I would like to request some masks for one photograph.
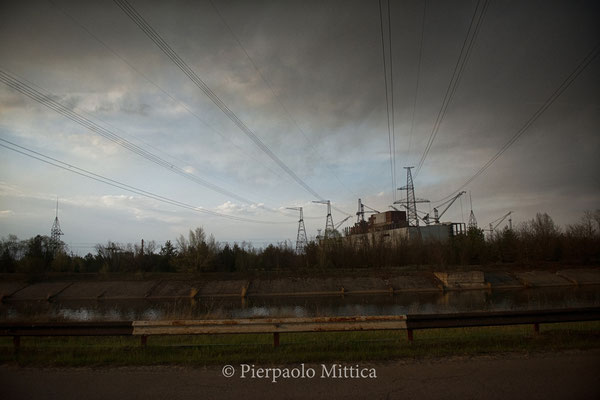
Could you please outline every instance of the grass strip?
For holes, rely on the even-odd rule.
[[[414,331],[414,341],[409,342],[405,331],[328,332],[324,333],[293,333],[280,335],[280,346],[274,349],[272,335],[262,334],[236,335],[160,336],[149,336],[146,347],[140,347],[140,337],[22,337],[20,349],[15,353],[11,337],[0,337],[0,363],[24,366],[52,366],[59,367],[104,366],[178,365],[199,366],[233,364],[237,363],[272,364],[330,362],[356,362],[430,358],[457,356],[491,355],[506,353],[529,353],[595,349],[600,348],[600,321],[593,322],[542,324],[539,336],[534,333],[532,325],[438,329]]]

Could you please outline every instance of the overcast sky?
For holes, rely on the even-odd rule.
[[[175,65],[113,1],[5,1],[0,2],[0,69],[103,128],[175,167],[166,169],[113,142],[0,82],[0,138],[50,157],[141,190],[218,213],[261,222],[238,221],[181,208],[101,183],[0,147],[0,237],[15,233],[21,238],[50,233],[58,196],[63,239],[76,252],[85,253],[96,243],[155,240],[160,244],[200,225],[220,242],[248,241],[257,246],[296,239],[297,215],[284,207],[303,206],[308,236],[313,238],[325,224],[326,207],[311,202],[318,199],[290,175],[290,171],[322,198],[332,200],[334,223],[356,212],[358,198],[375,209],[387,211],[394,200],[391,168],[379,3],[375,1],[213,1],[223,20],[209,1],[129,2],[192,70],[288,169],[284,170],[239,128]],[[486,10],[461,78],[421,170],[415,178],[416,196],[436,201],[452,193],[489,161],[535,114],[600,41],[600,9],[598,1],[491,1]],[[600,209],[600,58],[596,58],[502,156],[469,186],[478,223],[483,226],[512,210],[514,224],[533,218],[536,212],[547,212],[561,225],[577,222],[585,210]],[[405,166],[416,166],[427,146],[478,1],[427,1],[423,25],[424,1],[391,1],[391,43],[393,91],[396,187],[406,184]],[[469,207],[468,193],[453,204],[441,220],[467,223]],[[383,13],[386,53],[389,58],[388,9],[384,1]],[[173,172],[178,168],[189,174],[188,178]],[[428,213],[436,203],[419,207]]]

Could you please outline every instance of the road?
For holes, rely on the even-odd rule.
[[[58,369],[54,368],[20,368],[13,366],[0,366],[0,399],[87,399],[246,399],[331,399],[335,398],[352,399],[544,399],[600,399],[600,350],[584,352],[569,352],[556,354],[518,355],[488,357],[439,359],[419,361],[399,361],[380,363],[359,363],[359,371],[366,375],[375,373],[378,378],[334,378],[330,375],[344,370],[331,370],[331,363],[325,364],[325,372],[320,364],[306,364],[304,378],[278,378],[276,383],[272,383],[274,371],[269,371],[269,378],[250,378],[250,370],[241,378],[241,365],[233,365],[235,372],[232,378],[223,377],[222,366],[197,368],[170,366]],[[255,376],[260,374],[259,368],[276,368],[282,373],[286,370],[293,374],[292,370],[302,366],[293,365],[255,365],[254,370]],[[344,364],[348,375],[356,374],[349,369],[357,364]],[[308,377],[309,369],[315,370],[315,378]]]

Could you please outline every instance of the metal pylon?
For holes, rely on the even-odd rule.
[[[58,200],[57,198],[56,209],[56,214],[54,222],[51,229],[51,235],[50,240],[53,253],[56,254],[61,247],[61,243],[60,236],[65,234],[61,230],[59,221],[58,216]]]
[[[415,167],[404,167],[407,171],[407,183],[404,189],[406,189],[406,201],[407,215],[407,219],[409,226],[419,226],[419,219],[417,214],[415,193],[414,190],[414,186],[411,169]]]
[[[470,202],[470,207],[471,209],[468,224],[468,230],[475,229],[478,227],[476,218],[473,211],[472,206],[472,201],[471,192],[469,192]]]
[[[327,201],[327,206],[328,210],[326,222],[325,232],[324,234],[325,238],[328,238],[333,233],[335,229],[332,217],[331,210],[331,205],[330,201]]]
[[[288,209],[299,211],[299,215],[300,215],[298,223],[298,228],[296,246],[296,253],[302,253],[307,243],[307,237],[303,217],[303,207],[288,207]]]

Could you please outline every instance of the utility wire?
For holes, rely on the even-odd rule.
[[[395,171],[393,158],[392,145],[392,132],[390,110],[390,101],[388,91],[386,56],[385,45],[385,37],[384,32],[383,21],[382,0],[379,0],[380,28],[381,32],[382,50],[382,54],[384,78],[385,92],[388,134],[390,166],[392,189],[392,196],[394,200],[396,198],[396,194]]]
[[[24,82],[4,71],[0,70],[0,80],[8,86],[77,123],[122,147],[168,170],[209,189],[229,197],[248,204],[254,204],[255,202],[235,194],[223,188],[187,172],[181,168],[138,146],[76,112],[59,103],[53,99],[54,96],[45,94],[38,91]]]
[[[262,164],[271,172],[281,179],[285,179],[280,174],[261,161],[244,150],[230,139],[207,122],[195,112],[184,102],[180,100],[156,83],[117,52],[85,26],[77,20],[74,16],[58,5],[52,0],[47,1],[58,9],[64,15],[112,54],[120,60],[134,72],[165,95],[173,102],[183,107],[186,111],[200,122],[234,147],[242,154],[258,163]],[[182,161],[147,143],[145,144],[178,161]]]
[[[417,67],[417,73],[414,96],[413,107],[412,106],[411,126],[409,136],[408,150],[406,159],[410,166],[410,160],[412,144],[412,140],[415,122],[416,109],[417,105],[420,81],[422,59],[424,38],[426,17],[427,5],[427,0],[423,0],[423,11],[421,29],[421,33],[419,45],[419,51]]]
[[[480,176],[509,148],[524,134],[529,130],[529,129],[543,114],[572,84],[576,79],[594,60],[600,53],[600,41],[594,47],[558,87],[541,106],[502,147],[499,151],[462,185],[449,195],[433,203],[437,203],[453,196]]]
[[[414,176],[416,179],[429,153],[437,135],[442,122],[446,114],[449,105],[459,85],[465,67],[476,39],[488,5],[488,0],[483,0],[483,5],[480,7],[482,0],[478,0],[465,38],[450,81],[443,100],[442,105],[438,113],[425,149],[418,163]]]
[[[396,155],[395,132],[395,118],[394,95],[394,88],[393,77],[394,73],[393,64],[393,52],[392,39],[391,16],[391,9],[390,0],[388,0],[388,26],[389,48],[390,70],[390,89],[391,111],[392,152],[393,168],[393,198],[395,203],[397,198],[396,196],[397,192],[395,189],[397,188],[396,171]]]
[[[289,119],[304,138],[311,148],[316,156],[322,159],[322,156],[312,141],[304,131],[297,121],[292,115],[271,84],[261,71],[240,40],[226,20],[224,16],[217,7],[213,0],[209,0],[213,8],[228,31],[242,50],[249,61],[262,80],[270,90],[273,96],[277,101]],[[348,192],[354,196],[359,197],[359,196],[345,185],[340,179],[333,169],[325,162],[325,165],[336,179]]]
[[[278,157],[272,151],[215,93],[206,84],[190,67],[134,8],[125,0],[113,0],[123,11],[163,52],[198,88],[202,90],[217,107],[268,156],[293,179],[308,192],[321,201],[325,199],[307,184]]]
[[[229,215],[216,212],[200,207],[195,206],[159,195],[106,177],[46,155],[19,145],[10,141],[0,138],[5,144],[0,143],[0,146],[31,158],[70,172],[111,186],[168,204],[194,211],[210,215],[242,222],[266,224],[284,224],[295,223],[295,220],[288,222],[264,221]]]
[[[304,138],[311,148],[317,157],[322,158],[320,153],[312,142],[285,105],[269,81],[264,75],[259,68],[229,24],[227,22],[225,18],[216,5],[213,0],[209,0],[214,10],[222,22],[250,62],[254,69],[271,92],[273,96],[289,119]],[[351,194],[357,197],[360,197],[346,186],[340,179],[333,169],[326,163],[325,165],[340,184]],[[333,206],[332,208],[346,215],[352,215]]]

